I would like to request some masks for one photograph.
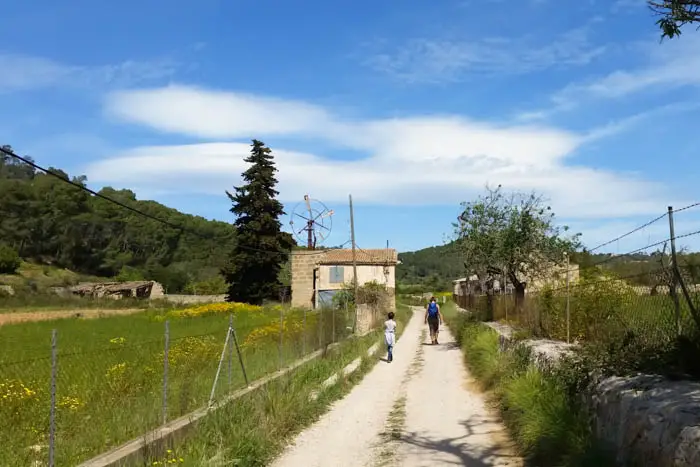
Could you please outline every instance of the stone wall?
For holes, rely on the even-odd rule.
[[[313,275],[318,260],[320,256],[318,251],[293,251],[291,257],[291,307],[311,307],[313,298]]]
[[[216,295],[185,295],[169,294],[165,294],[159,297],[150,297],[153,298],[162,298],[172,303],[185,304],[212,303],[218,303],[225,302],[226,294]]]
[[[660,376],[640,374],[632,377],[612,377],[599,379],[587,394],[583,395],[593,418],[597,437],[613,449],[620,465],[635,465],[641,467],[700,467],[700,383],[688,381],[670,381]],[[575,351],[575,345],[551,340],[526,340],[518,343],[532,348],[533,363],[542,368],[555,363],[565,355]],[[484,323],[499,333],[501,348],[504,352],[512,346],[512,329],[500,323]]]

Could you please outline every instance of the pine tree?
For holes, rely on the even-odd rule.
[[[277,299],[281,285],[277,276],[295,242],[290,234],[281,231],[281,223],[278,218],[285,214],[282,204],[274,198],[279,194],[274,188],[276,184],[274,159],[270,149],[261,141],[253,140],[251,155],[244,160],[252,166],[242,174],[244,185],[234,188],[234,194],[226,192],[233,205],[231,211],[236,217],[235,223],[237,243],[230,255],[228,265],[221,271],[228,285],[227,300],[261,305],[264,299]]]

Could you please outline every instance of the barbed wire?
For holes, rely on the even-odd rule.
[[[640,226],[639,226],[628,232],[612,239],[601,244],[591,249],[586,250],[590,253],[599,249],[605,246],[609,245],[618,241],[651,225],[667,216],[667,214],[665,213],[661,215]]]
[[[673,213],[676,213],[684,211],[695,207],[700,206],[700,202],[695,202],[697,203],[694,203],[684,207],[672,210]]]

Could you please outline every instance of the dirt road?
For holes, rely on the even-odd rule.
[[[274,462],[274,467],[291,467],[336,466],[340,467],[464,465],[477,467],[488,466],[522,466],[521,460],[514,456],[501,426],[487,409],[482,396],[473,388],[462,361],[461,352],[447,329],[441,329],[439,346],[428,345],[422,318],[423,311],[419,307],[396,345],[394,363],[380,362],[350,394],[338,402],[315,424],[300,434],[292,445]]]
[[[72,318],[94,319],[107,316],[126,315],[132,314],[144,311],[143,309],[78,309],[74,310],[38,311],[34,312],[0,313],[0,325],[27,322],[33,322]]]

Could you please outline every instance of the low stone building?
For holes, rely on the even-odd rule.
[[[293,307],[305,307],[316,308],[324,304],[330,304],[335,294],[345,286],[353,282],[353,257],[351,249],[332,249],[330,250],[302,250],[294,251],[291,256],[291,271],[292,279],[291,288],[292,298],[291,303]],[[390,308],[395,309],[395,270],[399,259],[395,249],[380,249],[362,250],[356,249],[357,278],[360,286],[374,281],[386,287],[391,301]]]

